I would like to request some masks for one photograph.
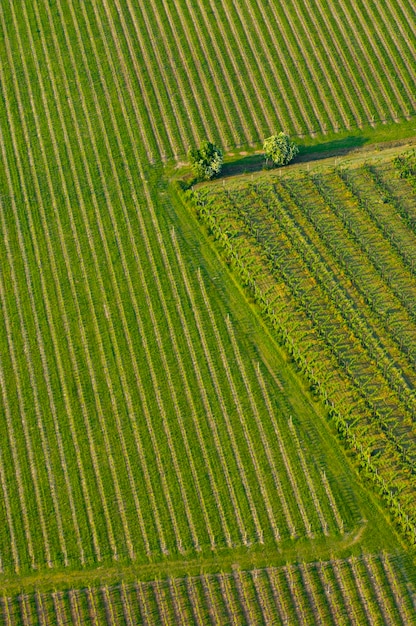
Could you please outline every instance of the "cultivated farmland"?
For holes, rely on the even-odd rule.
[[[363,470],[377,485],[412,543],[416,540],[414,465],[415,461],[415,386],[416,328],[414,321],[416,293],[414,273],[416,244],[414,192],[409,182],[399,184],[392,162],[301,173],[241,185],[208,187],[196,193],[199,214],[222,245],[244,282],[248,286],[298,366],[308,379],[312,390],[326,402],[341,434],[355,450]]]
[[[141,83],[152,100],[147,106],[147,112],[158,111],[157,119],[148,120],[156,146],[147,155],[151,158],[184,154],[190,144],[198,143],[208,136],[226,148],[257,143],[280,127],[293,135],[304,136],[346,129],[354,130],[369,124],[409,118],[414,115],[416,86],[414,67],[415,45],[411,25],[414,21],[414,6],[406,0],[379,3],[349,0],[335,4],[326,0],[280,2],[259,0],[229,0],[219,3],[156,0],[139,8],[126,0],[124,12],[119,6],[120,25],[117,29],[117,39],[130,50],[139,45],[144,65],[131,67],[135,82]]]
[[[34,37],[32,45],[22,31],[20,43],[34,49],[39,71],[61,78],[54,85],[69,89],[75,107],[77,100],[74,72],[79,71],[88,107],[95,98],[105,112],[105,94],[113,100],[118,92],[134,126],[143,155],[151,161],[182,155],[193,145],[208,136],[226,148],[256,144],[280,127],[291,135],[304,136],[346,129],[353,131],[369,124],[412,118],[415,111],[416,82],[414,72],[414,8],[410,0],[393,0],[381,3],[350,0],[334,4],[325,0],[279,2],[267,0],[228,0],[218,5],[182,0],[173,4],[160,0],[141,4],[126,0],[105,1],[98,7],[84,7],[83,2],[64,2],[53,12],[41,3],[15,16],[20,30],[26,23]],[[16,78],[25,72],[19,57],[21,50],[11,31],[9,44]],[[3,28],[13,27],[13,18],[5,2],[3,10]],[[82,64],[74,69],[74,52]],[[52,51],[49,44],[60,51],[47,60]],[[45,89],[54,90],[48,80]],[[98,121],[92,116],[93,129]]]
[[[208,137],[227,149],[254,146],[279,127],[297,137],[315,137],[390,121],[411,120],[415,112],[414,7],[408,0],[381,3],[344,0],[335,7],[328,1],[227,0],[221,3],[114,0],[3,1],[0,7],[0,621],[5,624],[73,624],[411,623],[414,616],[414,564],[403,538],[414,539],[414,256],[414,205],[411,183],[396,180],[389,165],[290,177],[267,184],[203,190],[200,214],[230,253],[229,261],[244,277],[266,313],[278,316],[277,341],[226,268],[176,190],[168,184],[163,165]],[[349,458],[326,422],[328,406],[352,453]],[[368,474],[370,488],[355,476],[357,457]],[[279,266],[271,267],[268,244],[278,247]],[[288,353],[307,376],[313,395],[288,359]],[[401,534],[389,521],[377,492],[384,497]],[[307,356],[320,352],[316,366]]]
[[[318,619],[325,624],[346,624],[355,623],[372,625],[376,623],[410,624],[413,616],[412,599],[404,590],[405,583],[400,570],[400,562],[384,555],[291,566],[244,571],[237,569],[230,573],[173,579],[148,583],[134,583],[49,593],[23,594],[13,599],[5,597],[0,601],[0,606],[7,624],[53,623],[59,626],[67,623],[122,624],[156,623],[161,624],[220,624],[234,623],[264,624],[287,623],[312,624]]]

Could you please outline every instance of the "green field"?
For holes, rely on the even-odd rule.
[[[376,483],[412,544],[416,539],[414,466],[416,458],[414,421],[416,414],[414,387],[415,383],[416,327],[414,322],[416,287],[414,276],[416,244],[415,230],[416,210],[411,182],[399,181],[391,161],[353,167],[339,167],[260,178],[253,182],[203,188],[194,194],[200,216],[223,246],[227,257],[237,270],[296,363],[309,382],[311,390],[326,403],[341,435],[355,451],[363,471]]]
[[[378,557],[352,557],[346,560],[271,567],[246,571],[236,569],[231,573],[211,574],[143,583],[139,582],[79,590],[57,591],[47,594],[38,592],[33,595],[22,594],[18,599],[2,600],[3,613],[11,623],[19,623],[23,616],[23,623],[131,624],[148,623],[175,624],[229,624],[264,624],[287,623],[313,624],[318,619],[320,623],[329,624],[369,623],[410,624],[414,615],[411,596],[404,591],[406,582],[400,570],[400,562],[385,555]]]
[[[226,150],[248,151],[280,127],[307,144],[397,123],[401,136],[412,135],[415,110],[415,10],[408,0],[381,3],[346,0],[336,8],[328,1],[228,0],[222,3],[113,0],[88,3],[78,0],[3,0],[0,9],[0,622],[6,624],[130,624],[411,623],[415,613],[415,481],[415,214],[414,187],[396,177],[390,163],[307,172],[198,189],[198,214],[227,251],[225,259],[168,177],[189,149],[209,136]]]

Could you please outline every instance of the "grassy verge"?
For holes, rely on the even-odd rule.
[[[291,166],[292,167],[313,161],[332,158],[341,158],[350,154],[359,155],[365,157],[371,153],[397,148],[398,149],[412,142],[416,136],[416,118],[396,123],[392,122],[378,125],[374,127],[369,126],[355,129],[353,133],[349,130],[333,133],[302,137],[298,139],[294,138],[299,148],[299,154]],[[253,174],[264,170],[264,158],[262,152],[262,143],[224,154],[224,166],[219,180],[226,178],[247,174]],[[190,181],[192,177],[188,165],[171,161],[166,166],[166,175],[171,179]]]

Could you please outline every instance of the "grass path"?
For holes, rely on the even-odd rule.
[[[368,162],[373,163],[380,162],[416,147],[416,135],[412,135],[416,130],[416,125],[410,125],[406,124],[404,128],[405,137],[395,140],[379,141],[370,139],[367,146],[365,137],[361,142],[359,137],[336,140],[326,143],[300,146],[300,152],[293,163],[279,170],[273,170],[269,172],[263,170],[264,158],[262,149],[243,151],[232,151],[225,153],[223,171],[220,179],[211,181],[211,185],[224,185],[224,179],[230,179],[231,184],[239,184],[245,180],[253,180],[254,175],[258,180],[275,175],[277,171],[283,176],[297,170],[313,171],[326,167],[358,165]],[[188,166],[182,162],[174,171],[173,178],[179,177],[187,171]],[[169,167],[168,172],[172,172],[173,168]]]
[[[44,591],[55,589],[77,589],[98,584],[109,585],[119,583],[121,578],[126,583],[134,580],[149,581],[161,578],[198,575],[202,572],[211,573],[232,571],[235,566],[245,569],[268,567],[277,567],[290,563],[312,562],[318,553],[321,561],[369,552],[373,530],[367,520],[363,520],[352,532],[344,535],[341,540],[334,538],[321,538],[298,542],[287,541],[280,544],[278,550],[263,547],[258,545],[253,549],[236,548],[220,550],[216,553],[206,554],[190,559],[183,558],[171,560],[167,558],[147,564],[136,563],[94,567],[79,570],[69,568],[64,571],[54,570],[22,575],[2,576],[2,592],[8,595],[22,591],[29,593],[35,590]],[[396,551],[399,544],[395,544]]]

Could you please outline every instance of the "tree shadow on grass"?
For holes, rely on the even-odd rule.
[[[345,138],[334,140],[311,146],[299,146],[299,153],[296,158],[292,161],[292,164],[314,161],[320,159],[342,156],[347,154],[352,151],[362,147],[368,141],[367,138],[360,136],[350,136]],[[254,173],[266,169],[271,169],[266,167],[263,154],[251,154],[251,155],[235,158],[231,161],[226,161],[223,165],[220,178],[226,178],[240,174]]]
[[[359,136],[350,136],[343,138],[330,141],[310,146],[299,146],[299,154],[294,162],[302,162],[336,156],[341,156],[355,150],[363,147],[368,141],[367,137]]]

